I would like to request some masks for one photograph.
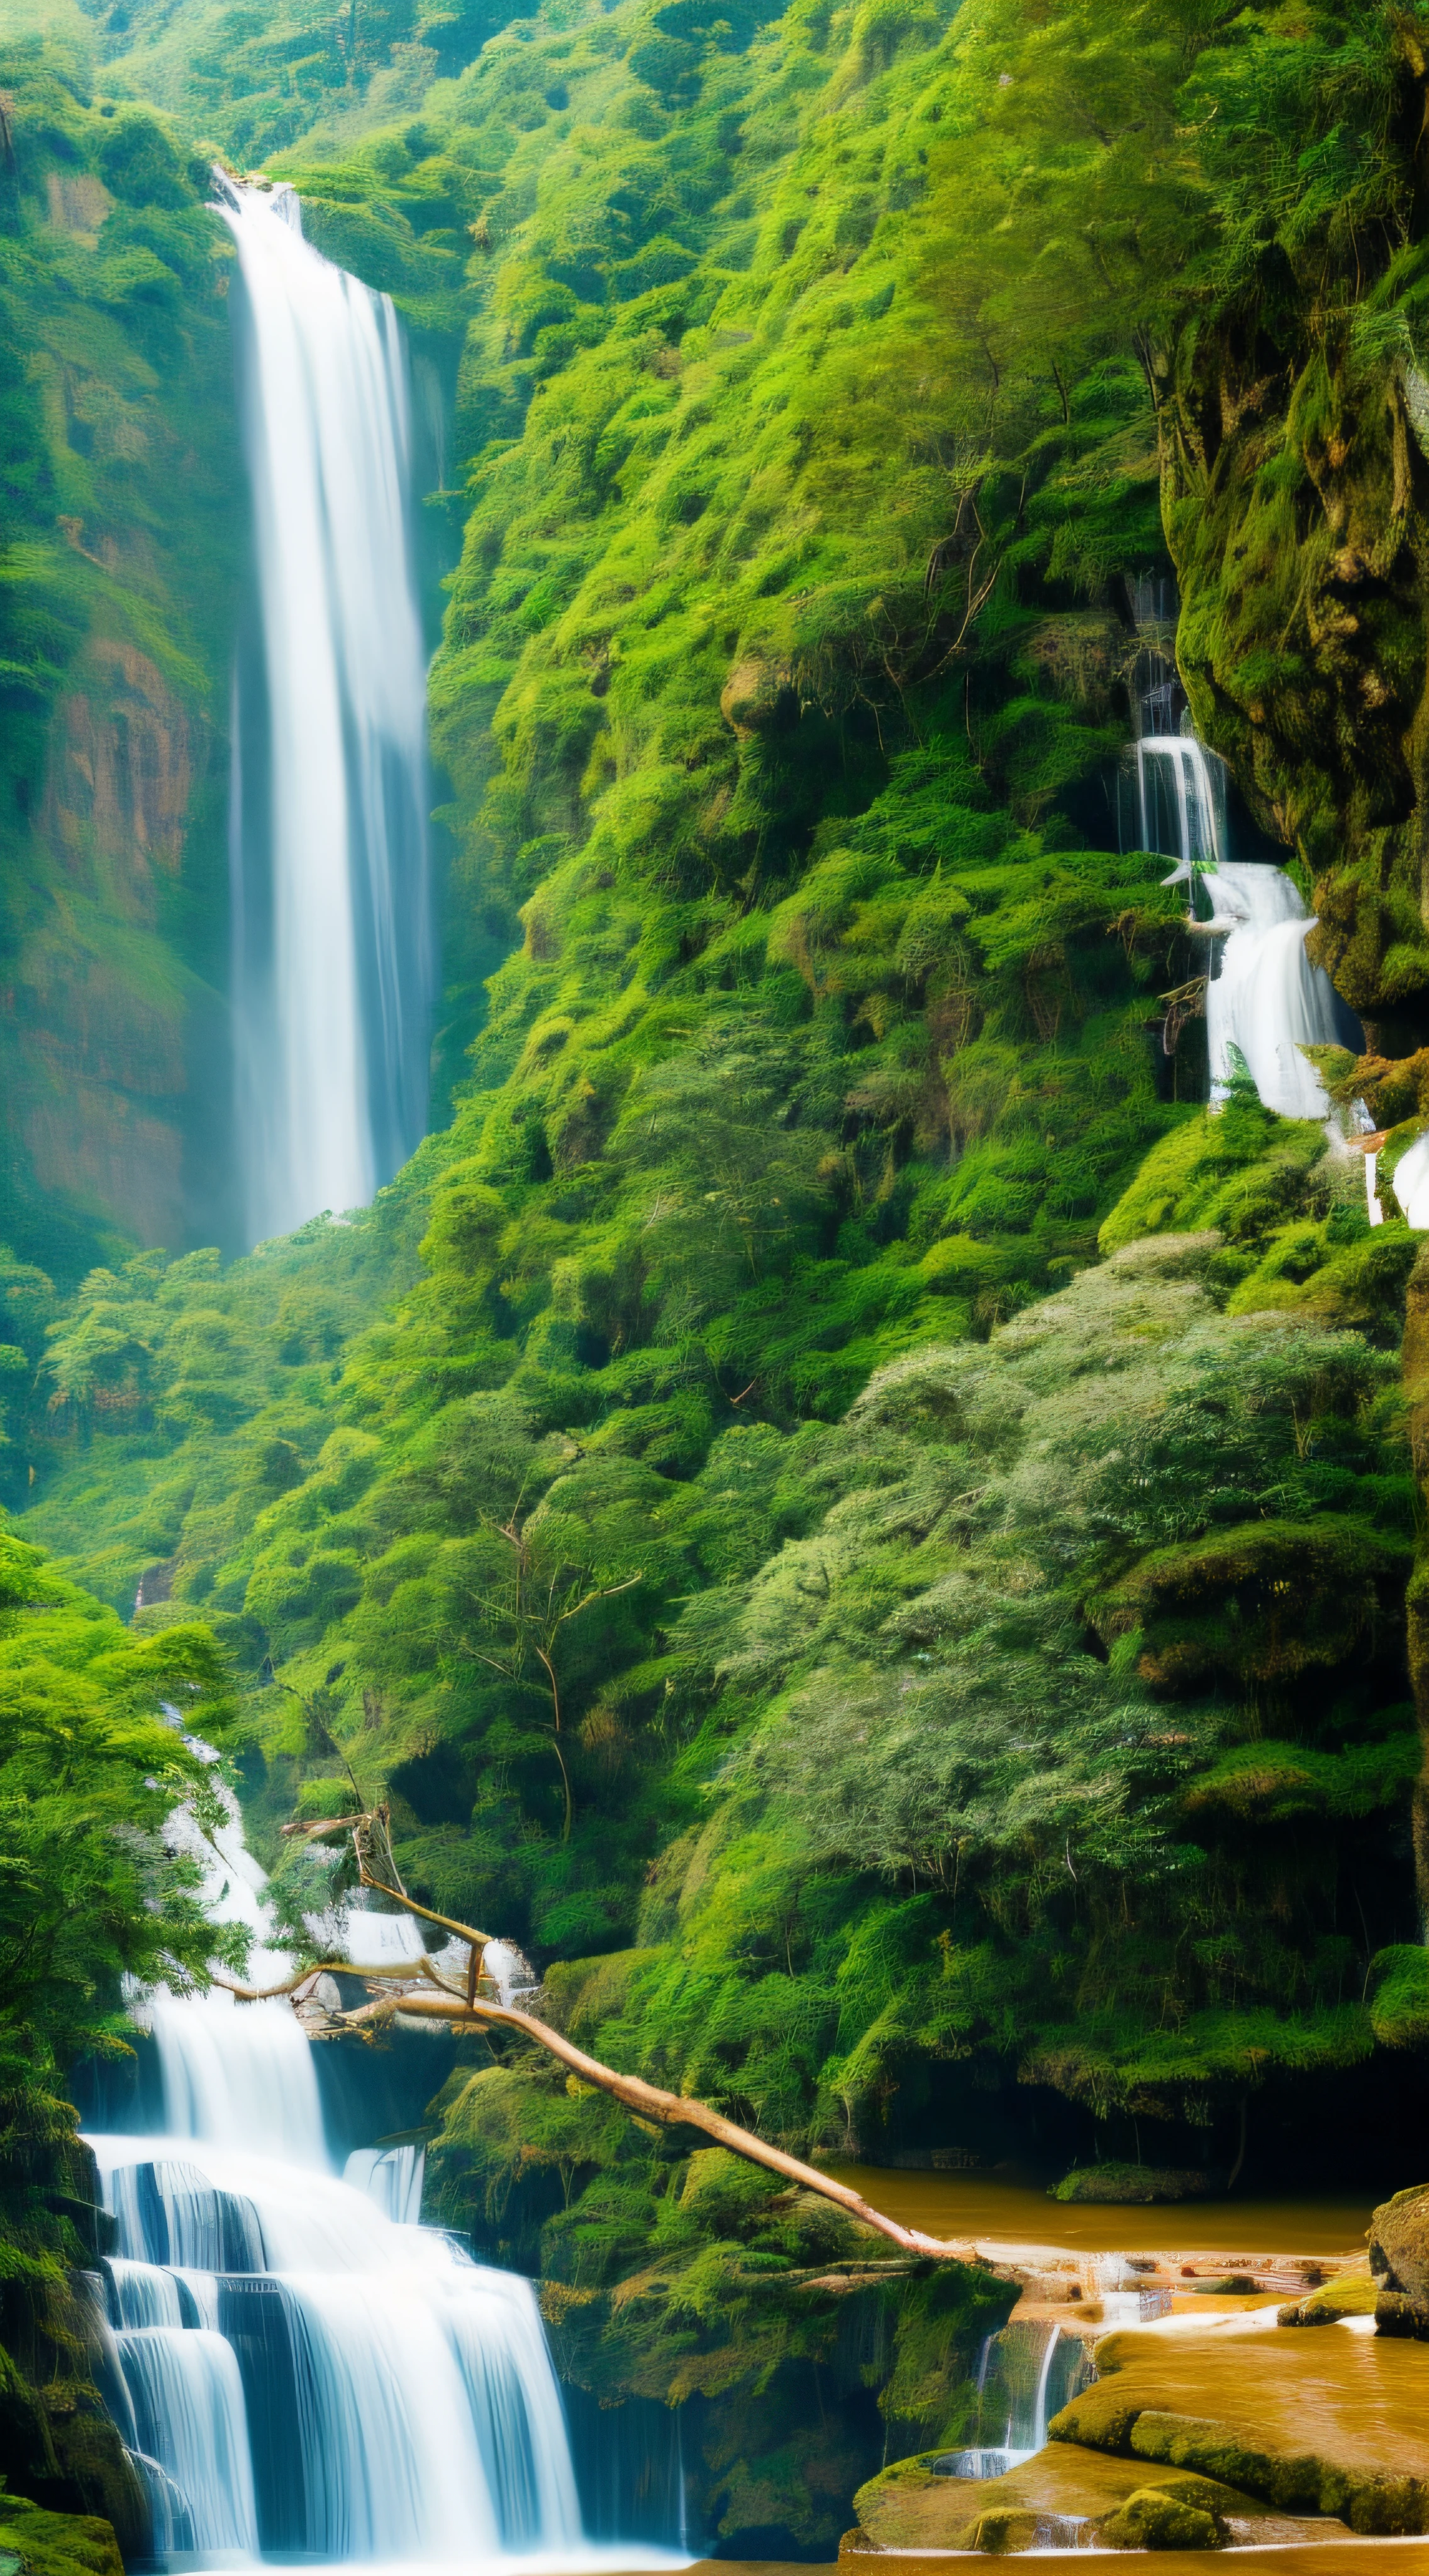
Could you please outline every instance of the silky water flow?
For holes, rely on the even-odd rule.
[[[229,826],[236,1121],[249,1242],[367,1203],[425,1133],[432,980],[424,655],[412,539],[411,425],[404,349],[393,304],[337,267],[305,240],[296,192],[242,185],[215,171],[216,205],[233,235],[238,270],[233,305],[243,436],[253,507],[257,615],[234,668]]]
[[[164,2129],[160,2135],[90,2134],[117,2240],[96,2290],[95,2335],[101,2382],[150,2493],[155,2555],[194,2568],[238,2565],[264,2557],[334,2563],[667,2567],[686,2562],[660,2547],[595,2548],[585,2540],[563,2406],[531,2283],[475,2262],[441,2230],[420,2225],[420,2151],[357,2149],[340,2174],[328,2150],[312,2047],[285,2000],[240,2005],[223,1991],[181,1998],[162,1989],[134,1999],[135,2020],[153,2036],[162,2087]],[[292,1972],[286,1955],[270,1948],[263,1873],[246,1850],[236,1800],[227,1826],[209,1844],[184,1809],[170,1819],[170,1839],[200,1859],[211,1916],[246,1921],[255,1935],[250,1975],[265,1984]],[[342,1953],[359,1965],[421,1951],[411,1920],[352,1911]]]
[[[1240,1057],[1266,1107],[1288,1117],[1324,1120],[1330,1107],[1324,1088],[1303,1047],[1344,1043],[1343,1017],[1330,978],[1307,957],[1305,941],[1314,923],[1290,874],[1280,865],[1231,858],[1224,765],[1192,735],[1145,736],[1135,744],[1136,798],[1141,845],[1178,860],[1168,883],[1185,882],[1190,892],[1192,927],[1210,948],[1205,1002],[1212,1101],[1225,1099]]]

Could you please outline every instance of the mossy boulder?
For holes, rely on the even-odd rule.
[[[1381,2294],[1373,2277],[1367,2272],[1342,2275],[1321,2286],[1302,2299],[1283,2305],[1277,2314],[1280,2326],[1309,2326],[1339,2322],[1347,2318],[1376,2314],[1376,2301]]]
[[[1374,2210],[1371,2228],[1371,2268],[1391,2290],[1400,2292],[1420,2306],[1429,2306],[1429,2184],[1407,2188]]]
[[[989,2554],[1022,2554],[1035,2548],[1042,2534],[1045,2517],[1031,2509],[995,2508],[981,2516],[953,2539],[952,2547]]]
[[[1103,2542],[1121,2549],[1210,2549],[1222,2545],[1225,2527],[1210,2513],[1161,2488],[1147,2487],[1136,2490],[1100,2528]]]
[[[1201,2170],[1112,2162],[1074,2170],[1049,2190],[1049,2197],[1061,2203],[1146,2205],[1206,2197],[1216,2189],[1216,2176]]]
[[[111,2523],[97,2516],[51,2512],[21,2497],[0,2491],[0,2564],[11,2558],[20,2560],[24,2576],[124,2576],[124,2564]]]
[[[1399,2291],[1382,2288],[1377,2295],[1374,2308],[1376,2330],[1379,2335],[1429,2341],[1429,2307]]]

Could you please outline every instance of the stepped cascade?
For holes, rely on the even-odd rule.
[[[253,501],[257,587],[256,636],[240,646],[233,687],[230,857],[236,1110],[249,1241],[288,1231],[319,1212],[365,1205],[425,1132],[432,961],[425,740],[425,669],[410,529],[410,426],[403,347],[393,305],[326,260],[304,237],[296,193],[240,185],[215,172],[218,208],[233,233],[241,284],[234,312],[245,447]]]
[[[439,2229],[420,2226],[420,2151],[358,2149],[338,2173],[326,2142],[313,2049],[285,2001],[240,2005],[225,1991],[179,1998],[163,1990],[134,2002],[155,2043],[163,2092],[162,2134],[91,2136],[117,2244],[107,2263],[96,2333],[108,2402],[149,2490],[156,2552],[202,2565],[272,2554],[312,2559],[440,2562],[507,2557],[589,2564],[561,2398],[530,2283],[476,2263]],[[264,1981],[292,1970],[269,1945],[263,1874],[246,1850],[235,1801],[228,1826],[207,1843],[184,1809],[171,1818],[170,1840],[201,1855],[210,1914],[248,1922],[258,1937],[251,1965]],[[345,1954],[366,1964],[419,1953],[420,1935],[408,1919],[353,1913]],[[671,2563],[646,2549],[635,2563]]]

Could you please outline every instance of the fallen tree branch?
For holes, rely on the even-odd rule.
[[[476,1995],[480,1964],[491,1937],[427,1908],[372,1872],[368,1859],[371,1818],[363,1815],[343,1820],[351,1830],[362,1885],[468,1943],[470,1955],[465,1999],[429,1968],[415,1961],[372,1972],[338,1962],[325,1972],[409,1980],[422,1977],[442,1990],[437,1995],[405,1993],[383,1997],[329,2018],[333,2029],[356,2028],[377,2018],[404,2017],[445,2021],[455,2028],[507,2028],[545,2049],[585,2083],[608,2094],[636,2117],[665,2128],[689,2127],[703,2132],[721,2147],[826,2199],[906,2253],[988,2266],[973,2245],[934,2238],[900,2225],[831,2176],[773,2146],[693,2097],[677,2096],[633,2076],[622,2075],[584,2053],[547,2022],[513,2007],[479,2000]],[[244,2002],[293,1991],[298,1984],[325,1971],[308,1969],[284,1986],[265,1990],[230,1988]]]
[[[729,2151],[835,2203],[857,2221],[881,2234],[907,2254],[983,2263],[972,2245],[951,2243],[903,2227],[874,2208],[848,2186],[761,2139],[694,2098],[674,2095],[635,2077],[622,2075],[586,2054],[548,2024],[517,2008],[477,2001],[470,2004],[435,1996],[406,1995],[383,1998],[339,2017],[346,2027],[380,2017],[401,2016],[443,2020],[455,2027],[498,2027],[513,2030],[545,2049],[585,2083],[608,2094],[637,2117],[666,2128],[692,2126]]]
[[[214,1974],[211,1982],[244,2003],[287,1997],[324,1974],[356,1976],[365,1982],[387,1979],[410,1982],[416,1979],[425,1979],[446,1994],[459,1997],[464,1990],[440,1976],[429,1961],[412,1960],[360,1968],[345,1960],[330,1960],[300,1969],[283,1982],[263,1988],[249,1987]]]

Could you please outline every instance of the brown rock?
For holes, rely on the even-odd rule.
[[[1371,2267],[1385,2276],[1390,2289],[1400,2291],[1419,2304],[1429,2306],[1429,2184],[1407,2188],[1374,2211],[1371,2229]]]
[[[721,713],[739,738],[745,740],[770,728],[792,701],[791,677],[786,665],[751,654],[731,669],[720,698]]]
[[[1429,2307],[1398,2290],[1382,2289],[1378,2295],[1374,2310],[1377,2335],[1406,2338],[1429,2341]]]

